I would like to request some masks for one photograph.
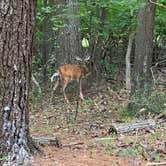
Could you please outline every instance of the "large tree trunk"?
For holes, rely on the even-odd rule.
[[[63,14],[64,14],[63,19],[63,23],[64,27],[59,30],[57,45],[58,45],[57,59],[58,63],[59,66],[65,64],[70,64],[78,63],[75,58],[76,56],[81,57],[80,31],[80,20],[78,16],[79,16],[79,8],[77,0],[56,0],[58,3],[62,5],[61,8],[60,13]]]
[[[136,43],[135,54],[134,67],[134,71],[132,77],[131,96],[131,97],[136,96],[138,100],[139,98],[139,103],[135,103],[135,99],[130,103],[129,104],[129,109],[138,109],[143,106],[142,104],[142,100],[149,95],[151,75],[150,70],[152,60],[153,48],[153,32],[154,28],[155,8],[155,4],[150,3],[149,0],[142,0],[140,1],[145,3],[145,6],[140,8],[138,16],[138,27],[135,41]]]
[[[36,0],[24,0],[20,1],[12,0],[1,0],[0,3],[0,123],[1,134],[0,141],[0,156],[6,156],[8,159],[4,165],[12,165],[25,162],[29,160],[30,154],[31,149],[33,146],[30,141],[29,130],[29,96],[31,73],[32,54],[33,46],[34,26],[35,20]]]
[[[151,78],[150,70],[152,58],[153,50],[153,32],[154,28],[155,8],[155,4],[150,3],[149,0],[142,0],[140,1],[145,2],[145,6],[141,8],[140,7],[138,18],[138,28],[136,36],[136,42],[135,55],[134,68],[132,93],[138,92],[139,91],[144,94],[146,93],[148,89],[148,85],[149,81]]]

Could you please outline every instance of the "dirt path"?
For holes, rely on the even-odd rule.
[[[142,163],[134,161],[134,159],[131,159],[123,157],[116,157],[101,153],[97,152],[81,151],[83,150],[75,149],[76,150],[67,148],[59,149],[55,148],[45,147],[44,150],[46,154],[46,156],[41,157],[36,157],[34,161],[34,166],[134,166],[138,165],[141,166],[145,166],[145,163]]]

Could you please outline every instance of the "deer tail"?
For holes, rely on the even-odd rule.
[[[59,79],[60,75],[59,72],[57,72],[53,74],[50,79],[51,79],[51,83],[52,81],[53,83],[54,79]]]
[[[53,92],[56,90],[59,84],[60,77],[60,73],[58,72],[54,73],[51,77],[51,83],[53,83],[55,79],[55,82],[53,86]]]

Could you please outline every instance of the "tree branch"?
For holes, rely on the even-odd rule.
[[[151,0],[148,1],[151,3],[157,5],[161,7],[162,7],[166,8],[166,6],[160,3],[155,2]]]

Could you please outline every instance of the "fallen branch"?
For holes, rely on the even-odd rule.
[[[166,165],[166,162],[154,163],[156,162],[152,163],[147,163],[146,166],[153,166],[162,165]]]
[[[44,145],[53,145],[59,147],[61,147],[62,146],[60,140],[56,137],[32,137],[32,140],[36,143],[38,143]]]
[[[152,119],[148,119],[148,120],[141,121],[133,123],[127,124],[122,123],[124,124],[115,124],[111,125],[110,130],[109,128],[109,133],[117,133],[115,134],[120,133],[126,133],[139,130],[142,129],[154,128],[156,126],[156,122]]]
[[[67,144],[63,144],[62,147],[70,147],[79,145],[83,145],[85,143],[83,142],[72,142],[74,143]]]

